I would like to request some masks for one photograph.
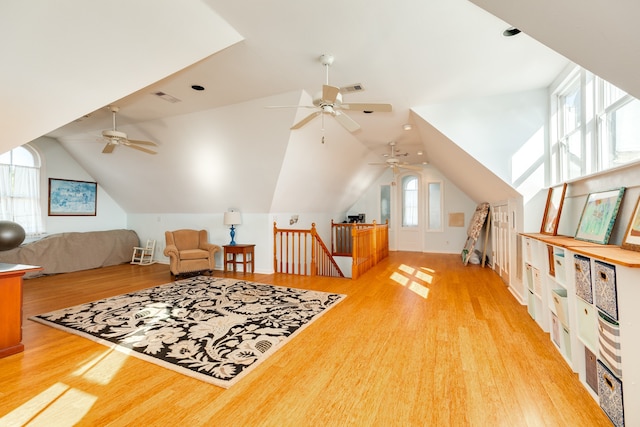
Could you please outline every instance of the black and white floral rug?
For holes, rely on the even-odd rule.
[[[198,379],[226,388],[231,386],[299,332],[343,299],[345,295],[282,287],[231,279],[198,276],[155,287],[62,309],[32,317],[29,319],[81,336]]]

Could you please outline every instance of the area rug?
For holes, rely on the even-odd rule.
[[[197,276],[159,286],[34,316],[30,319],[92,340],[148,361],[204,381],[226,388],[230,387],[312,322],[344,299],[346,295],[282,287],[230,279]]]

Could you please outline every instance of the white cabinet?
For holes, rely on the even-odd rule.
[[[640,425],[640,367],[640,275],[640,253],[624,250],[616,246],[598,245],[564,236],[551,236],[536,234],[523,234],[524,260],[529,297],[527,301],[529,313],[545,332],[549,332],[551,340],[586,388],[616,426],[621,425],[633,426]]]

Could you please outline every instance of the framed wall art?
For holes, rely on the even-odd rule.
[[[562,186],[549,188],[548,192],[547,199],[540,232],[542,234],[553,235],[557,235],[557,231],[565,196],[567,185],[565,182]]]
[[[621,244],[621,248],[636,251],[640,251],[640,197],[637,202],[631,217]]]
[[[96,216],[97,192],[97,183],[93,182],[69,180],[63,179],[49,178],[49,199],[48,216]]]
[[[590,193],[587,198],[578,226],[575,237],[576,239],[586,241],[602,244],[608,244],[609,238],[614,225],[625,190],[622,186],[621,188],[607,191]]]

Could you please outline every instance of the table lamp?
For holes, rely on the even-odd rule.
[[[230,245],[237,245],[234,239],[235,235],[235,230],[234,225],[238,225],[242,223],[241,216],[240,212],[236,211],[230,211],[224,213],[224,220],[223,218],[224,225],[231,225],[230,233],[231,239]]]

